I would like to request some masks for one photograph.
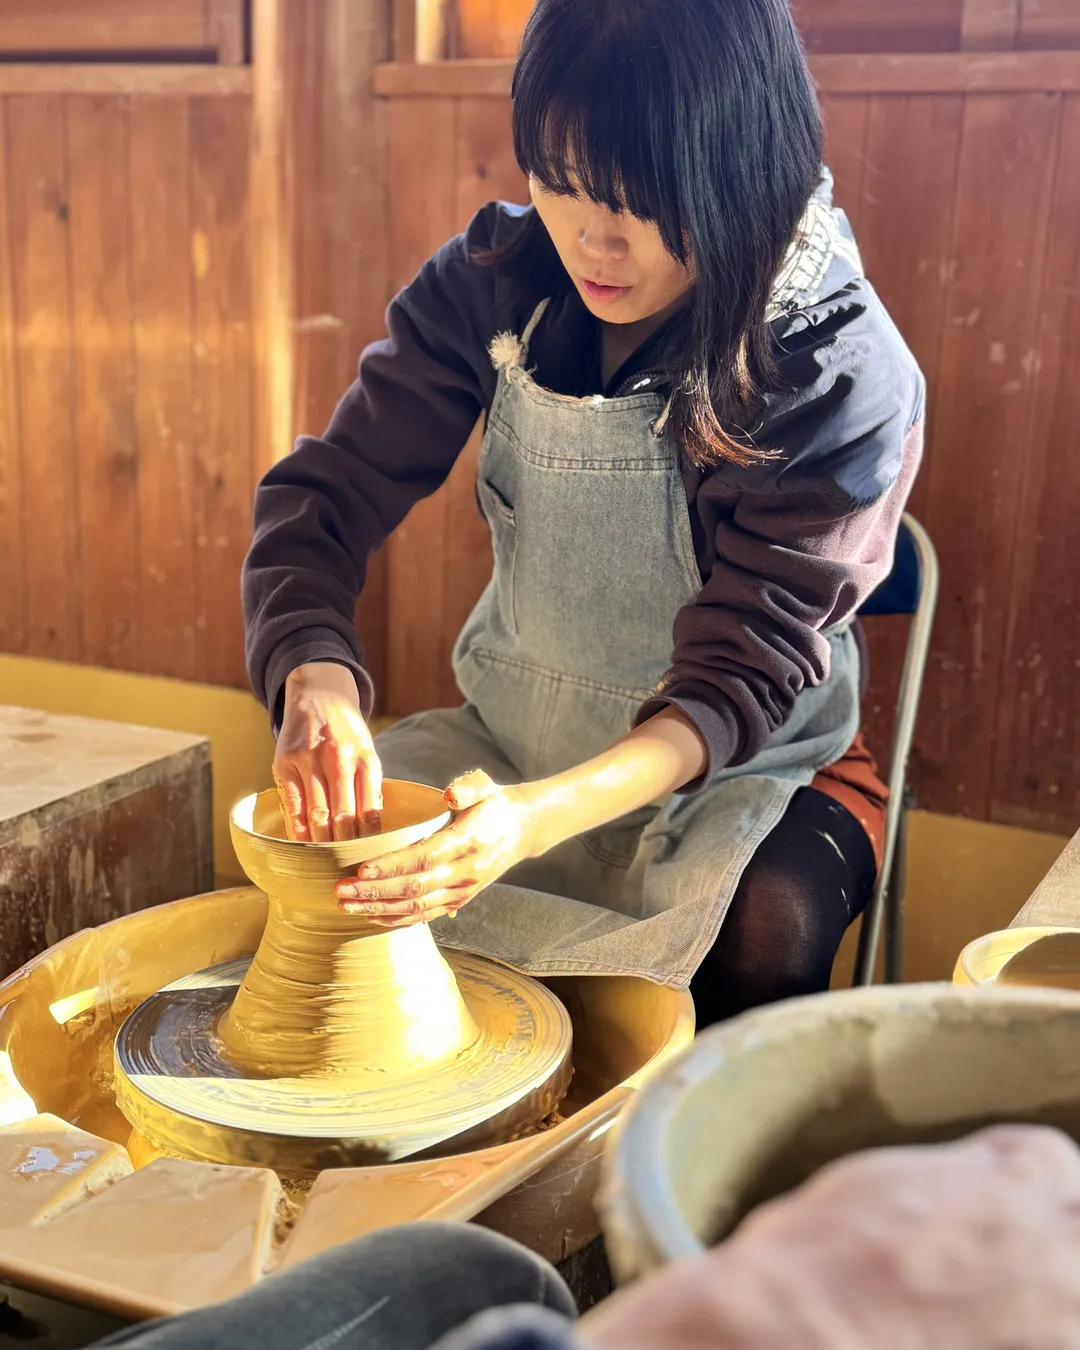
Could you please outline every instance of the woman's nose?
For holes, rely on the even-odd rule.
[[[579,232],[578,241],[583,252],[593,261],[620,261],[626,256],[628,247],[625,239],[612,222],[593,221],[583,226]]]

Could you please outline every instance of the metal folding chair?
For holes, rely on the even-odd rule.
[[[885,935],[884,975],[886,983],[899,983],[902,977],[903,911],[908,809],[913,802],[906,777],[939,591],[939,568],[935,551],[926,530],[910,515],[904,515],[899,529],[893,568],[889,576],[862,606],[860,615],[911,615],[911,619],[894,723],[888,781],[889,792],[883,858],[874,893],[862,919],[855,965],[855,985],[874,984],[882,931]]]

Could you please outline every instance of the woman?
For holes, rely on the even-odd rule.
[[[890,567],[897,526],[921,453],[924,381],[861,270],[857,249],[821,168],[821,123],[805,59],[784,0],[538,0],[514,77],[514,144],[533,199],[528,210],[492,203],[432,258],[388,310],[389,339],[370,348],[324,439],[305,438],[262,482],[244,584],[250,675],[280,729],[274,771],[297,839],[347,837],[379,811],[382,773],[446,786],[454,821],[429,843],[371,864],[337,892],[341,906],[387,925],[441,918],[439,938],[539,973],[626,971],[692,989],[701,1025],[775,998],[826,989],[839,940],[872,891],[885,794],[858,740],[859,656],[850,620]],[[417,500],[440,487],[480,415],[487,421],[476,489],[493,537],[494,576],[459,638],[453,662],[465,707],[411,717],[373,744],[365,722],[374,696],[352,621],[368,558]]]

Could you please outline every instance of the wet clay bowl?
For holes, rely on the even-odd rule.
[[[968,944],[960,954],[953,975],[954,984],[962,986],[998,985],[1018,985],[1080,990],[1080,929],[1059,927],[1016,927],[985,935]]]
[[[384,803],[380,833],[359,839],[316,844],[288,840],[277,792],[273,789],[250,795],[237,803],[230,815],[230,831],[234,849],[247,878],[269,895],[280,889],[280,878],[288,877],[291,893],[303,901],[325,902],[332,884],[356,873],[361,864],[379,856],[402,849],[430,837],[449,822],[450,816],[442,792],[425,785],[393,779],[383,782]]]
[[[798,1186],[825,1164],[866,1148],[957,1139],[994,1122],[1028,1122],[1055,1126],[1080,1139],[1080,995],[1052,989],[959,989],[943,983],[846,991],[778,1004],[708,1030],[655,1077],[624,1114],[606,1153],[600,1210],[609,1258],[619,1281],[634,1279],[661,1265],[697,1254],[728,1235],[753,1208]]]

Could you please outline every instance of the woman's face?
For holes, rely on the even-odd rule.
[[[588,309],[600,319],[617,324],[638,322],[673,308],[687,293],[693,282],[693,271],[676,260],[664,247],[656,224],[641,221],[627,213],[614,214],[581,194],[573,197],[552,194],[530,177],[531,199],[557,250],[561,260]]]

